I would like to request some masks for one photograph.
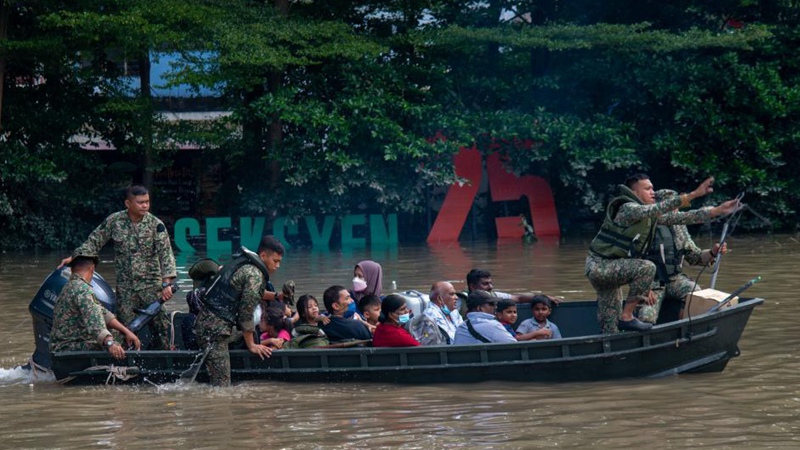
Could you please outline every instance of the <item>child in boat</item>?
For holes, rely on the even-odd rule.
[[[512,336],[516,338],[517,336],[513,326],[516,323],[518,314],[517,309],[517,304],[513,300],[505,299],[498,302],[495,315],[497,319]]]
[[[533,317],[522,322],[517,329],[517,340],[528,340],[558,339],[562,338],[559,328],[552,322],[548,320],[552,310],[552,303],[549,297],[545,295],[536,295],[532,300],[531,305]]]
[[[282,310],[274,308],[266,308],[262,315],[259,327],[264,331],[260,336],[260,343],[274,349],[278,349],[283,348],[284,344],[292,339],[287,329],[286,316]]]
[[[370,331],[374,333],[375,328],[378,326],[381,312],[381,307],[382,303],[380,298],[375,295],[367,295],[360,299],[358,303],[358,308]]]
[[[296,305],[297,311],[299,317],[292,331],[292,340],[285,344],[285,348],[303,348],[324,347],[330,344],[328,338],[319,326],[320,322],[326,323],[330,321],[329,317],[319,315],[319,304],[315,297],[309,294],[305,294],[299,298]]]

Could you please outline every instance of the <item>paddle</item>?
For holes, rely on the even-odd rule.
[[[712,273],[710,288],[713,289],[715,288],[716,281],[719,270],[720,265],[723,254],[721,252],[726,239],[728,236],[728,231],[729,225],[736,212],[742,208],[738,207],[730,215],[728,219],[723,226],[720,242],[719,240],[719,252],[716,256],[716,259]],[[744,191],[736,197],[737,202],[741,205],[741,201],[744,195]]]
[[[707,312],[713,312],[717,311],[726,305],[731,301],[737,296],[746,290],[753,285],[761,280],[761,276],[757,276],[739,288],[724,299],[718,304],[709,309]]]
[[[195,357],[195,362],[192,363],[189,368],[181,373],[180,377],[180,381],[190,383],[194,382],[198,373],[204,362],[207,356],[215,344],[209,342],[209,345],[205,348],[199,361]]]

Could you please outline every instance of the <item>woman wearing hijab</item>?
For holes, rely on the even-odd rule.
[[[369,260],[365,260],[358,263],[354,268],[353,289],[353,299],[357,302],[366,295],[372,295],[381,296],[382,286],[382,269],[379,263]]]
[[[395,294],[390,294],[383,299],[381,309],[382,315],[381,322],[377,327],[373,336],[373,347],[404,347],[419,346],[420,344],[403,326],[408,323],[410,316],[410,312],[406,304],[405,298]]]

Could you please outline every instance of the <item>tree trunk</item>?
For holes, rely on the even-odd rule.
[[[282,142],[282,123],[279,116],[276,113],[272,118],[267,130],[267,144],[269,149],[269,153],[276,153]],[[277,71],[273,71],[268,74],[267,81],[267,88],[271,94],[276,95],[280,89],[282,84],[283,73]],[[277,161],[273,159],[269,164],[269,172],[270,174],[269,185],[272,190],[277,187],[280,176],[280,167]],[[289,0],[274,0],[274,6],[281,16],[287,17],[289,12]]]
[[[145,52],[139,58],[140,96],[140,100],[142,103],[142,128],[143,172],[142,183],[148,190],[152,190],[153,186],[154,149],[153,148],[153,109],[151,89],[151,67],[149,53]]]
[[[8,2],[4,0],[0,0],[0,41],[5,41],[7,38],[10,12],[12,5]],[[2,114],[4,87],[6,63],[6,59],[4,57],[0,57],[0,131],[3,131],[2,120]]]

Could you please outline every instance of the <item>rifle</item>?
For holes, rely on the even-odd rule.
[[[161,298],[158,298],[144,309],[136,309],[134,310],[138,315],[129,323],[127,327],[131,332],[136,333],[146,325],[159,313],[162,308],[163,302]],[[178,288],[176,284],[172,284],[171,289],[173,293],[177,292]]]

